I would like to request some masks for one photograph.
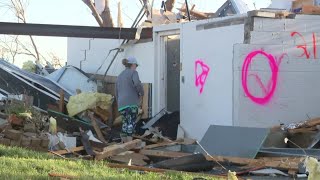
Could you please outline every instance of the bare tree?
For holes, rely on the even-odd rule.
[[[0,40],[0,47],[6,51],[6,53],[10,55],[12,60],[12,63],[15,63],[16,59],[16,56],[20,55],[31,56],[35,61],[38,66],[43,69],[41,64],[41,60],[45,61],[47,65],[51,66],[50,62],[40,53],[36,44],[35,39],[31,35],[26,39],[20,38],[20,36],[14,36],[4,35],[4,37],[11,37],[10,41],[9,42],[7,38],[1,39]],[[19,23],[27,23],[26,13],[26,9],[29,3],[29,0],[9,0],[5,3],[0,3],[2,8],[6,8],[12,12]],[[49,56],[52,60],[53,61],[57,61],[57,56],[54,57],[50,55]],[[44,74],[48,74],[44,71],[43,72]],[[2,51],[2,57],[4,53]]]
[[[52,66],[55,68],[61,68],[63,66],[62,63],[62,58],[59,57],[59,56],[52,52],[48,53],[49,57],[50,55]]]
[[[25,23],[27,23],[25,10],[29,3],[29,1],[27,0],[10,0],[11,2],[11,4],[9,4],[9,7],[13,12],[17,18],[18,20],[18,22]],[[37,65],[38,64],[40,64],[40,55],[37,47],[33,37],[30,35],[29,37],[32,44],[33,50],[35,52],[33,52],[29,49],[23,48],[28,52],[27,55],[31,55],[31,56],[35,57]]]
[[[0,40],[1,53],[3,59],[5,54],[9,54],[13,64],[14,62],[15,64],[16,57],[19,53],[20,49],[18,42],[18,36],[4,36]],[[11,39],[9,41],[7,38],[8,37]]]
[[[109,0],[103,0],[105,1],[104,5],[105,4],[104,10],[99,14],[96,8],[94,2],[93,4],[92,0],[82,0],[90,9],[91,10],[93,15],[98,23],[101,27],[114,27],[113,19],[112,18],[110,9],[109,4]]]
[[[109,4],[109,0],[105,0],[105,6],[104,10],[101,14],[101,18],[103,19],[103,23],[104,27],[113,27],[114,25],[113,20],[112,18],[110,9]]]

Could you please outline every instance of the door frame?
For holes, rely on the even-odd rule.
[[[155,32],[154,34],[155,48],[155,63],[154,67],[155,77],[154,83],[155,81],[154,88],[154,108],[153,115],[157,114],[167,106],[166,99],[166,62],[165,43],[164,41],[165,37],[175,35],[180,35],[181,39],[180,28],[177,29],[171,29],[171,30]],[[180,58],[180,63],[181,61],[181,56]]]

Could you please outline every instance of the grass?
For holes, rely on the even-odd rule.
[[[161,174],[133,171],[121,169],[114,169],[106,167],[105,162],[101,161],[91,161],[81,160],[73,161],[61,159],[58,159],[46,153],[37,152],[15,147],[8,147],[0,145],[0,179],[19,179],[23,180],[28,179],[60,179],[49,177],[49,173],[53,173],[66,175],[74,177],[77,179],[130,179],[153,180],[162,179],[187,180],[197,178],[185,173],[173,173]],[[201,177],[207,179],[212,179],[214,178]]]

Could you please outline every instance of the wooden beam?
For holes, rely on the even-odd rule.
[[[132,149],[138,148],[142,145],[142,141],[138,139],[131,141],[123,144],[115,145],[108,146],[105,150],[106,151],[101,152],[97,152],[95,151],[96,154],[95,159],[97,160],[101,160],[106,158],[112,156],[128,151]]]
[[[180,144],[182,143],[174,142],[165,142],[161,143],[149,145],[143,148],[146,149],[152,149],[160,147],[164,147],[171,146],[179,144]]]
[[[91,121],[92,126],[93,126],[96,133],[98,137],[98,139],[104,143],[108,143],[107,142],[104,137],[99,126],[98,125],[96,121],[96,119],[91,111],[90,113],[89,111],[89,117]]]
[[[315,126],[311,127],[303,128],[293,129],[289,129],[288,132],[292,134],[301,133],[306,133],[311,132],[317,130],[317,127]]]
[[[131,136],[136,139],[141,139],[141,140],[151,143],[156,144],[159,143],[150,139],[147,139],[147,138],[135,135]]]
[[[117,164],[109,163],[106,165],[110,168],[125,169],[140,171],[150,172],[159,173],[173,173],[180,174],[182,173],[194,176],[201,177],[211,177],[215,179],[223,179],[227,180],[227,176],[222,176],[209,174],[197,173],[184,172],[171,170],[161,169],[156,168],[152,168],[136,166],[130,166],[122,164]],[[237,178],[240,180],[242,179]]]
[[[59,112],[64,113],[64,92],[61,88],[60,93],[59,108]]]
[[[299,163],[303,161],[303,157],[302,159],[296,159],[293,161],[283,159],[279,160],[275,160],[271,158],[261,159],[252,159],[233,157],[213,156],[208,156],[207,154],[206,158],[208,161],[223,162],[229,162],[234,164],[243,165],[253,165],[269,167],[290,170],[288,169],[297,170],[298,168]],[[172,152],[168,151],[150,150],[146,150],[144,149],[140,151],[140,153],[147,156],[165,158],[176,158],[191,155],[193,154],[191,153]]]
[[[191,15],[196,17],[200,19],[207,19],[208,17],[208,15],[204,13],[198,11],[192,10],[190,12]],[[186,13],[187,11],[187,9],[185,8],[176,8],[180,11]]]
[[[61,155],[67,154],[80,151],[84,150],[84,147],[82,146],[78,146],[80,147],[71,148],[70,151],[64,150],[52,151],[55,153]]]
[[[77,179],[80,177],[63,174],[57,173],[50,173],[48,174],[50,177],[54,177],[62,179]]]
[[[186,153],[178,152],[168,151],[152,150],[151,150],[144,149],[140,151],[140,155],[141,154],[148,156],[164,158],[175,158],[191,155],[191,153]]]

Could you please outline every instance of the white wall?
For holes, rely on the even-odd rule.
[[[68,38],[68,65],[71,65],[80,68],[80,61],[82,61],[82,70],[87,73],[91,73],[104,74],[114,55],[117,51],[112,51],[108,57],[109,50],[117,48],[121,45],[122,40],[96,39],[72,38]],[[154,79],[153,71],[154,57],[153,55],[154,47],[152,42],[148,42],[144,43],[140,43],[132,45],[126,45],[122,47],[124,51],[119,53],[115,61],[108,72],[108,75],[112,75],[115,76],[119,75],[124,68],[122,64],[122,59],[129,56],[135,56],[139,63],[138,71],[140,76],[141,81],[145,83],[153,83]],[[85,49],[86,51],[86,58],[85,55]],[[101,67],[100,70],[96,71]],[[82,60],[87,59],[84,61]]]
[[[201,30],[197,30],[196,25],[217,21],[220,19],[215,19],[208,21],[200,21],[196,23],[189,23],[183,24],[181,31],[181,51],[182,71],[181,76],[183,76],[185,80],[181,85],[181,125],[186,132],[187,137],[193,138],[201,140],[210,125],[232,125],[232,98],[233,94],[232,90],[233,82],[232,64],[233,54],[233,45],[236,43],[243,43],[244,33],[244,25],[237,25]],[[211,68],[205,84],[202,94],[200,94],[199,89],[195,84],[195,61],[200,59]]]
[[[107,59],[106,58],[110,50],[119,47],[122,41],[122,40],[97,39],[82,38],[68,38],[68,59],[67,64],[80,68],[80,64],[82,60],[81,70],[82,70],[88,73],[95,73],[102,64],[103,66],[98,72],[98,74],[104,74],[105,71],[108,65],[116,51],[111,52],[111,53]]]
[[[234,125],[254,127],[269,127],[283,123],[287,124],[301,121],[320,116],[319,106],[320,98],[319,91],[320,93],[320,58],[320,49],[318,45],[320,41],[320,23],[319,25],[320,16],[315,16],[297,15],[296,19],[279,19],[255,18],[254,29],[251,33],[250,44],[238,44],[234,46]],[[272,74],[268,58],[261,55],[257,55],[249,66],[248,73],[248,83],[246,83],[251,94],[256,97],[265,97],[271,90],[272,84],[276,87],[274,92],[271,96],[270,101],[263,104],[260,104],[254,101],[244,92],[242,80],[242,68],[246,58],[249,53],[258,51],[261,50],[278,59],[282,54],[286,54],[278,66],[278,80],[272,82],[268,88],[268,84]],[[303,54],[304,50],[298,47],[300,45],[304,46],[310,55],[309,59]],[[292,32],[297,32],[302,35],[297,35],[291,36]],[[313,33],[315,36],[315,45],[313,42]],[[313,51],[316,50],[316,59]],[[260,78],[263,86],[259,82]]]

